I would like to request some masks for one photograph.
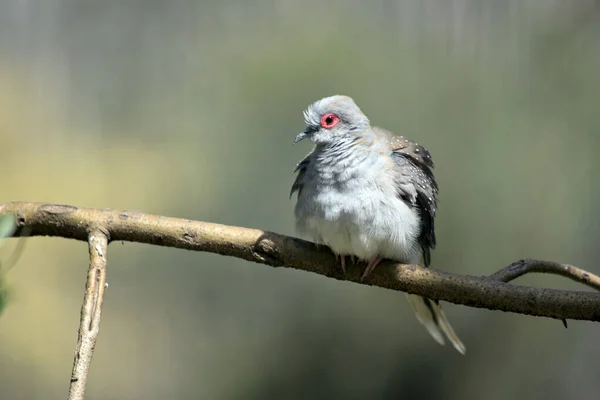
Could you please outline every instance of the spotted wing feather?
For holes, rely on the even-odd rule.
[[[435,226],[435,219],[437,208],[437,201],[438,187],[433,174],[434,163],[428,149],[402,136],[390,136],[390,148],[392,152],[392,158],[395,164],[397,173],[398,195],[419,210],[421,221],[421,230],[419,241],[423,254],[423,261],[426,267],[431,263],[431,249],[436,247]]]

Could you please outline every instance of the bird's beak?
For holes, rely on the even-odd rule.
[[[303,132],[299,133],[296,137],[294,141],[294,145],[295,144],[306,138],[311,138],[314,133],[318,131],[318,128],[311,126],[307,126]]]
[[[306,138],[309,135],[305,132],[307,131],[305,131],[300,133],[295,137],[294,141],[294,145],[295,144]]]

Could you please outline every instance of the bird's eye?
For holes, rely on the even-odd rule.
[[[334,127],[339,121],[340,120],[338,116],[332,113],[328,113],[328,114],[323,115],[320,122],[321,127],[326,129],[330,129]]]

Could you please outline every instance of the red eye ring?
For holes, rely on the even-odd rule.
[[[322,116],[320,122],[321,127],[325,129],[330,129],[334,127],[340,120],[340,118],[336,115],[332,113],[327,113]]]

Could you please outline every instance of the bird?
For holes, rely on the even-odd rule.
[[[297,195],[294,211],[297,231],[301,234],[310,237],[316,244],[330,247],[345,274],[347,257],[367,263],[361,279],[367,277],[383,259],[428,267],[431,262],[431,251],[436,245],[434,222],[437,210],[438,186],[433,173],[434,164],[430,152],[423,146],[402,136],[397,136],[387,130],[374,126],[350,96],[335,95],[313,102],[304,112],[305,129],[295,137],[294,144],[308,138],[314,145],[312,151],[297,164],[290,196]],[[462,355],[467,350],[448,321],[438,301],[417,295],[405,294],[418,319],[437,342],[443,345],[446,337]]]

